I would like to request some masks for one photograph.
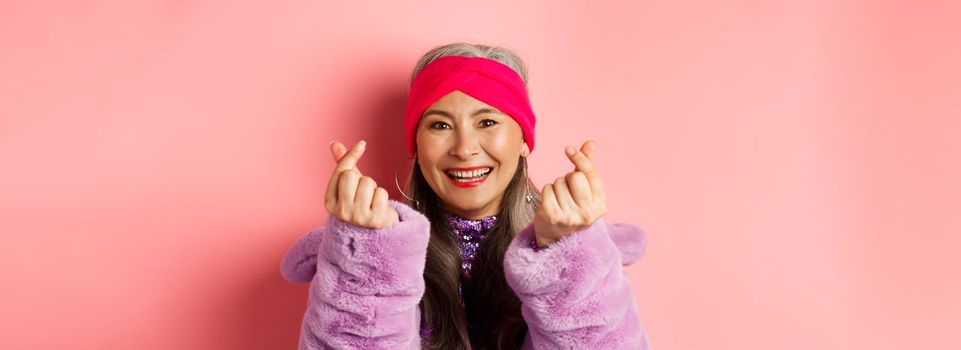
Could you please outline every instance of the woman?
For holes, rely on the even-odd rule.
[[[453,349],[646,349],[650,348],[622,267],[641,257],[646,244],[644,232],[632,224],[605,224],[606,196],[598,171],[593,164],[596,144],[588,140],[579,150],[569,146],[565,151],[575,170],[538,190],[527,176],[526,158],[533,149],[535,121],[527,93],[527,74],[521,59],[506,49],[457,42],[433,49],[421,58],[413,72],[405,122],[409,149],[414,159],[404,203],[388,199],[387,191],[355,168],[366,147],[363,140],[348,151],[340,142],[331,142],[331,152],[337,164],[327,188],[325,206],[330,215],[326,225],[305,234],[288,251],[282,262],[282,274],[295,283],[311,282],[308,306],[302,324],[300,348]]]

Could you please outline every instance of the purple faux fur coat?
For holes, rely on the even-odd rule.
[[[430,224],[425,216],[403,203],[389,199],[389,205],[398,212],[400,221],[387,228],[373,229],[352,225],[330,216],[326,224],[303,235],[289,248],[282,261],[281,274],[292,283],[311,283],[299,341],[299,349],[421,349],[419,303],[425,290],[424,271]],[[505,254],[504,266],[507,282],[522,302],[522,314],[529,328],[522,349],[650,349],[650,345],[639,317],[628,282],[621,268],[642,257],[646,246],[646,235],[640,228],[627,224],[607,225],[602,218],[587,228],[562,239],[537,253],[527,246],[533,236],[533,223],[518,233]]]

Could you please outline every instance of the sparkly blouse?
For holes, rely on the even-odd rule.
[[[479,250],[480,243],[495,224],[497,220],[497,215],[493,215],[474,220],[465,218],[452,214],[444,213],[446,219],[453,232],[455,239],[459,246],[462,265],[462,276],[466,279],[470,279],[470,270]]]
[[[472,265],[477,256],[480,244],[497,221],[497,215],[488,216],[478,219],[469,219],[456,215],[444,212],[444,216],[452,231],[459,246],[460,253],[462,264],[462,279],[469,280]],[[420,333],[421,337],[429,337],[432,332],[432,328],[422,322]],[[534,238],[529,242],[528,246],[536,252],[544,248],[539,246]],[[457,291],[461,292],[461,287],[459,286]]]

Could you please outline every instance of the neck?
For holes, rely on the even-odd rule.
[[[494,205],[489,205],[482,208],[464,210],[464,209],[455,208],[450,206],[445,203],[443,206],[445,211],[449,214],[455,215],[470,220],[477,220],[494,215],[498,214],[499,203],[490,203]]]

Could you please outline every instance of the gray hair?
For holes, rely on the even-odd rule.
[[[527,327],[520,310],[520,300],[506,282],[503,266],[505,252],[517,233],[532,223],[541,200],[541,193],[527,175],[526,157],[520,155],[516,170],[504,193],[496,225],[487,234],[472,268],[473,282],[461,291],[456,287],[460,285],[461,261],[458,244],[454,241],[454,233],[444,219],[441,200],[426,180],[415,157],[407,186],[407,204],[426,216],[432,224],[424,275],[426,289],[421,301],[422,323],[434,329],[424,349],[517,348]],[[513,68],[521,77],[527,87],[527,70],[520,58],[509,49],[459,42],[433,48],[419,60],[411,76],[410,83],[426,65],[440,57],[449,56],[481,57],[495,60]],[[472,330],[467,329],[466,313],[470,313],[479,325]],[[467,312],[460,312],[462,306]]]
[[[479,57],[491,59],[507,65],[517,72],[524,82],[526,89],[528,85],[528,73],[526,65],[518,55],[509,48],[480,44],[473,44],[465,42],[455,42],[432,48],[419,59],[410,77],[408,88],[412,85],[413,80],[424,67],[438,58],[449,56]],[[505,192],[505,209],[501,213],[515,220],[510,220],[514,234],[531,223],[541,199],[541,192],[532,182],[527,172],[527,158],[521,156],[514,177]],[[408,192],[414,193],[426,187],[426,180],[419,183],[412,181],[407,186]],[[417,168],[415,160],[415,165],[412,169],[409,179],[423,178],[423,174]],[[426,208],[416,201],[406,202],[420,211],[424,212]],[[531,194],[532,205],[524,205],[527,194]],[[417,189],[418,183],[422,187]]]
[[[474,44],[463,42],[457,42],[436,47],[430,50],[422,56],[415,66],[408,82],[408,88],[412,84],[414,79],[421,70],[427,65],[440,57],[451,56],[480,57],[495,60],[508,66],[518,73],[524,82],[526,87],[528,83],[528,74],[527,69],[520,57],[509,49],[501,47],[478,44]]]

